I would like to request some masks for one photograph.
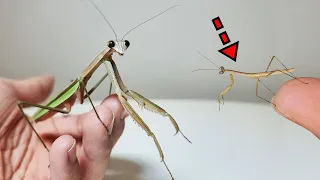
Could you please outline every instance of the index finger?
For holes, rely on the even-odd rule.
[[[277,112],[282,116],[292,121],[308,130],[313,133],[316,137],[320,139],[320,79],[316,78],[301,78],[297,79],[290,80],[280,87],[275,96],[273,97],[272,102],[276,105],[275,110]],[[300,80],[309,84],[305,84],[299,81]]]

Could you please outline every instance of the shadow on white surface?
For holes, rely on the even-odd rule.
[[[109,164],[109,167],[105,175],[104,180],[141,180],[140,175],[142,171],[142,166],[135,162],[134,161],[122,158],[117,158],[111,157]]]

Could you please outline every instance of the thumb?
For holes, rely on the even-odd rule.
[[[15,81],[14,80],[13,85],[17,94],[17,97],[21,100],[30,102],[34,103],[38,103],[45,100],[49,95],[52,91],[54,83],[54,77],[52,76],[45,75],[43,76],[32,77],[27,79]]]
[[[320,79],[314,78],[300,78],[298,79],[309,84],[305,84],[297,80],[291,80],[286,83],[280,87],[276,94],[273,98],[273,103],[277,106],[273,108],[282,116],[286,118],[303,127],[314,134],[314,135],[320,139],[320,110],[319,112],[320,104]]]
[[[68,135],[63,135],[61,136],[55,140],[49,153],[50,167],[50,179],[53,180],[79,180],[80,178],[80,169],[79,162],[76,155],[77,154],[76,149],[76,141],[72,136]]]

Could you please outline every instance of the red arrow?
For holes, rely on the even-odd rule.
[[[239,41],[236,42],[230,45],[219,50],[218,51],[224,55],[228,57],[234,61],[236,62],[237,54],[238,49]]]

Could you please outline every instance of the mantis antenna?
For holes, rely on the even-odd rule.
[[[219,69],[219,66],[215,64],[215,63],[205,56],[198,51],[197,50],[198,54],[199,54],[203,57],[209,61],[213,64]]]
[[[175,5],[171,7],[156,15],[141,23],[136,26],[130,30],[124,35],[122,39],[123,41],[123,38],[127,35],[132,31],[138,27],[142,25],[155,18],[159,16],[169,10],[178,6],[180,5]]]
[[[171,7],[152,17],[141,23],[137,25],[131,29],[126,33],[125,34],[122,38],[121,40],[123,40],[126,35],[127,35],[135,29],[151,20],[157,17],[170,10],[171,9],[172,9],[179,6],[180,5],[175,5]],[[116,40],[118,40],[117,35],[115,31],[111,25],[110,23],[105,16],[97,6],[92,0],[88,0],[100,14],[104,19],[112,30],[116,38]]]
[[[88,0],[95,8],[100,14],[108,24],[109,26],[112,30],[115,35],[116,39],[117,40],[118,40],[117,35],[115,31],[108,20],[107,19],[101,11],[97,6],[92,0]]]

